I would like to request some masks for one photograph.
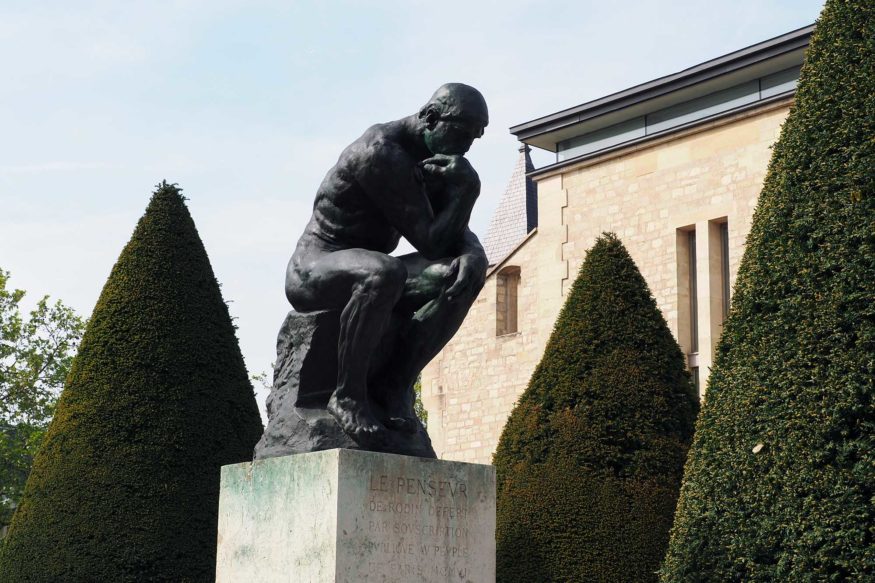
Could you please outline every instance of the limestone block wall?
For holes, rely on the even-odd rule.
[[[690,364],[699,368],[700,384],[704,387],[722,322],[719,223],[728,222],[728,257],[730,286],[734,280],[770,156],[770,145],[775,141],[792,102],[787,100],[587,161],[538,179],[538,229],[493,272],[457,335],[423,372],[423,401],[429,412],[429,431],[440,458],[489,464],[505,421],[539,361],[567,291],[595,238],[604,231],[615,231],[634,258],[685,353],[690,354]],[[496,337],[497,272],[506,265],[519,267],[518,333]],[[698,352],[691,348],[688,250],[684,233],[696,232],[696,289],[698,324]]]
[[[541,320],[538,311],[538,266],[531,256],[534,247],[524,245],[503,264],[521,266],[518,277],[517,300],[517,332],[497,336],[497,306],[505,292],[499,289],[497,271],[489,277],[481,293],[455,337],[422,373],[423,401],[429,413],[428,430],[440,458],[491,464],[491,456],[509,412],[525,385],[543,350],[540,328],[552,326],[552,320]]]

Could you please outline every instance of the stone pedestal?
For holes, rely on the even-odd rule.
[[[218,533],[217,582],[300,583],[495,583],[495,475],[493,466],[462,463],[344,449],[336,449],[254,461],[222,467]]]

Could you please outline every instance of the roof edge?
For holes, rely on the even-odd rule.
[[[494,264],[488,267],[486,275],[487,279],[501,268],[502,268],[507,261],[537,233],[539,227],[535,227],[512,249],[501,259]]]
[[[710,79],[807,46],[816,25],[812,24],[693,66],[676,73],[661,77],[632,87],[561,111],[510,127],[510,133],[520,140],[524,140],[619,109],[628,107],[694,84]]]
[[[661,132],[645,136],[602,149],[538,168],[526,175],[533,179],[544,178],[564,171],[579,164],[607,156],[622,155],[648,147],[653,143],[661,143],[727,123],[741,116],[758,115],[774,109],[791,105],[795,98],[795,89],[760,101],[748,104],[676,127],[667,129]]]

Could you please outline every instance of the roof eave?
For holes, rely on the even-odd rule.
[[[555,147],[537,137],[617,110],[626,108],[661,96],[756,64],[802,48],[807,46],[814,28],[813,24],[788,33],[705,62],[695,66],[562,111],[511,127],[510,131],[518,140],[553,151]]]

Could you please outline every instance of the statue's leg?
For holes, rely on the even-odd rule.
[[[402,294],[406,277],[406,268],[398,259],[381,253],[357,249],[318,255],[298,262],[299,267],[290,268],[287,280],[287,294],[295,310],[335,309],[342,307],[338,343],[338,369],[337,386],[326,407],[344,431],[364,447],[376,446],[381,431],[386,430],[372,413],[368,402],[367,379],[372,351],[383,335],[393,309]]]
[[[394,428],[411,429],[414,396],[411,389],[421,371],[440,351],[458,330],[481,288],[472,288],[448,301],[444,293],[455,280],[455,273],[451,268],[452,258],[430,263],[418,254],[411,254],[400,258],[409,272],[404,295],[397,307],[414,311],[409,321],[400,331],[391,355],[382,370],[381,377],[374,389],[379,390],[379,395],[375,395],[388,412],[389,418],[386,423]]]

